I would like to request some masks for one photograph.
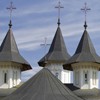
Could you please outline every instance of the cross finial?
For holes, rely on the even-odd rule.
[[[10,6],[6,8],[10,11],[10,21],[12,17],[12,11],[17,8],[13,6],[13,2],[10,2]]]
[[[84,24],[85,30],[87,28],[86,19],[87,21],[86,17],[87,19],[87,11],[91,10],[91,9],[87,7],[87,3],[85,3],[85,7],[80,9],[83,11],[84,11],[85,15],[85,26]]]
[[[51,45],[47,43],[47,38],[45,37],[44,43],[40,45],[45,47],[45,55],[46,53],[47,46]]]
[[[44,53],[45,55],[47,50],[47,46],[51,45],[49,44],[47,44],[47,38],[45,36],[45,39],[44,44],[42,44],[40,45],[45,47],[45,51]],[[44,60],[45,60],[45,64],[47,64],[47,59],[46,54]]]
[[[61,7],[61,2],[59,0],[58,5],[59,6],[54,7],[58,9],[58,23],[57,23],[59,27],[60,23],[60,12],[61,8],[65,8],[62,6]]]

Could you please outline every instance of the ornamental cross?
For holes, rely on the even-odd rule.
[[[65,8],[62,6],[61,7],[61,2],[59,0],[58,5],[59,6],[54,7],[58,9],[58,19],[60,19],[60,12],[61,8]]]
[[[44,44],[42,44],[40,45],[45,47],[45,52],[44,53],[46,54],[47,45],[48,46],[51,44],[47,44],[47,38],[45,36],[45,39]]]
[[[85,14],[85,20],[86,22],[87,12],[87,11],[91,10],[91,9],[87,7],[87,3],[85,3],[85,7],[81,8],[82,12],[83,10]]]
[[[10,11],[10,21],[12,17],[12,12],[15,8],[16,10],[16,7],[13,7],[13,2],[11,2],[9,7],[6,8]]]

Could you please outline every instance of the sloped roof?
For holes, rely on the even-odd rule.
[[[85,99],[86,100],[100,100],[100,89],[92,88],[94,89],[79,89],[74,91],[75,94],[80,97]]]
[[[71,64],[81,62],[89,62],[100,63],[100,58],[96,53],[95,49],[93,45],[89,35],[86,29],[85,29],[80,41],[76,51],[74,55],[68,60],[64,66],[64,70],[65,69],[73,70],[71,66]]]
[[[11,94],[4,99],[2,100],[82,100],[82,99],[78,97],[71,91],[61,83],[61,81],[56,78],[49,70],[44,68],[45,69],[43,69],[34,76],[20,87]]]
[[[57,62],[61,63],[59,62],[64,63],[70,58],[70,56],[67,51],[63,37],[61,31],[60,26],[58,26],[57,30],[54,37],[50,48],[48,53],[38,62],[39,65],[44,67],[46,63],[45,64],[45,62],[49,63],[47,62]]]
[[[10,21],[9,28],[9,29],[1,45],[0,50],[0,62],[13,62],[22,64],[24,66],[20,69],[23,71],[26,70],[31,69],[31,67],[29,63],[20,55],[17,45],[15,41],[15,39],[13,35],[13,33],[11,27],[12,26]]]
[[[67,83],[65,84],[64,82],[64,85],[70,89],[72,91],[74,91],[80,89],[79,87],[74,86],[74,84],[72,83]]]

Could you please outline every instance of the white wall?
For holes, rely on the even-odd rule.
[[[7,62],[4,62],[0,63],[0,88],[11,88],[17,85],[21,82],[21,78],[19,77],[21,77],[19,64],[11,63]],[[6,81],[7,81],[5,84],[5,72],[6,74]],[[15,72],[15,76],[14,74]]]
[[[71,81],[71,75],[70,71],[64,70],[62,65],[64,64],[60,63],[50,63],[52,64],[47,64],[45,67],[49,69],[62,83],[70,83]]]
[[[82,89],[86,89],[99,88],[99,83],[98,85],[99,81],[99,78],[98,71],[99,73],[98,68],[98,64],[90,63],[79,63],[81,64],[78,63],[76,64],[74,64],[72,65],[74,70],[73,75],[74,81],[74,85]]]
[[[71,83],[71,72],[67,70],[62,70],[62,78],[61,79],[62,83]]]

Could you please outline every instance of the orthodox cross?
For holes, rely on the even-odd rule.
[[[65,8],[62,6],[61,7],[61,2],[59,0],[58,5],[59,6],[54,7],[58,9],[58,25],[60,25],[60,16],[61,8]]]
[[[46,54],[47,45],[48,46],[51,44],[47,44],[47,38],[45,36],[45,39],[44,44],[42,44],[40,45],[45,47],[45,52],[44,53]]]
[[[12,11],[17,8],[13,6],[13,2],[11,2],[9,7],[6,8],[10,11],[10,21],[12,17]]]
[[[85,21],[86,23],[87,11],[91,10],[91,9],[87,7],[87,3],[85,3],[85,7],[80,9],[83,11],[84,11],[85,15]]]

